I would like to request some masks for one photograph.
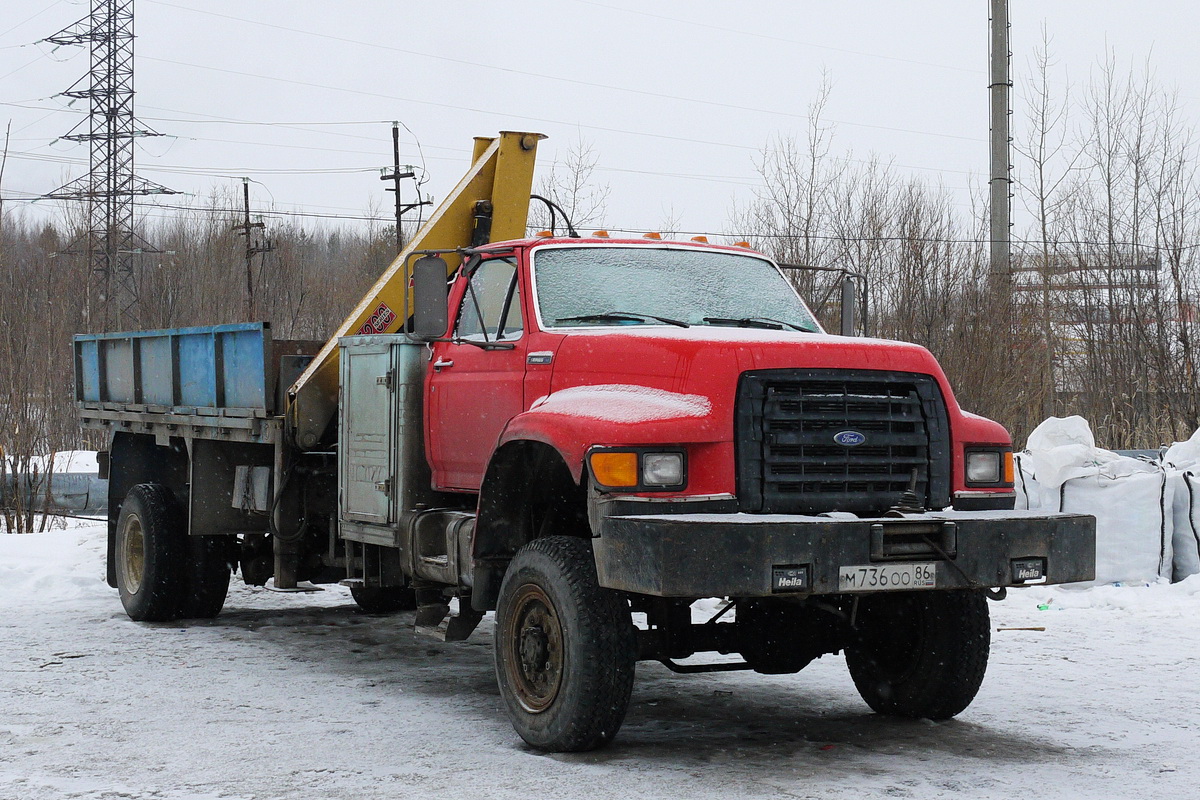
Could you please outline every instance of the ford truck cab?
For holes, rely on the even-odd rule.
[[[417,328],[425,308],[448,312],[443,332],[429,338],[424,387],[425,452],[434,490],[472,498],[476,513],[461,573],[476,613],[497,609],[496,656],[501,692],[518,732],[538,748],[575,749],[608,740],[628,699],[632,660],[654,659],[681,673],[745,668],[770,673],[795,672],[819,656],[844,650],[855,684],[878,712],[939,719],[955,715],[969,704],[982,680],[989,638],[985,597],[1000,598],[1007,587],[1090,579],[1094,557],[1094,522],[1090,517],[1014,512],[1011,439],[1000,424],[961,410],[937,361],[922,346],[828,334],[773,260],[744,247],[596,237],[535,239],[498,243],[469,251],[448,292],[417,299]],[[708,622],[692,623],[693,601],[721,597],[723,609]],[[701,650],[740,654],[741,662],[680,663]],[[604,714],[577,698],[578,684],[601,695]],[[602,677],[588,680],[579,660],[604,665]]]

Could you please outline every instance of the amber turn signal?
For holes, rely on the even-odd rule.
[[[1014,483],[1014,457],[1012,451],[1006,451],[1003,455],[1003,478],[1004,482],[1010,485]]]
[[[590,462],[593,474],[598,484],[607,487],[634,487],[638,485],[638,454],[630,452],[597,452],[590,455]]]

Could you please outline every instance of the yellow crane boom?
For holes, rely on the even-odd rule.
[[[478,212],[490,204],[490,229],[486,241],[500,241],[525,237],[537,144],[544,136],[535,132],[501,132],[498,137],[476,137],[471,167],[340,326],[288,392],[287,422],[294,444],[303,449],[315,448],[336,412],[338,399],[338,339],[346,335],[396,332],[404,325],[403,310],[411,308],[408,268],[410,253],[423,250],[449,250],[471,246]],[[452,253],[445,256],[449,271],[456,270],[461,260]]]

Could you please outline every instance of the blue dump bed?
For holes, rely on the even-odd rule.
[[[273,375],[268,372],[272,351],[269,323],[244,323],[204,327],[81,335],[74,336],[75,392],[76,402],[85,408],[158,413],[261,417],[274,413]]]

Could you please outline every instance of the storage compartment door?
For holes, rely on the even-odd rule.
[[[382,343],[369,345],[344,346],[341,353],[341,381],[339,471],[341,519],[378,524],[389,524],[395,519],[393,498],[395,494],[392,431],[395,416],[389,344]]]

